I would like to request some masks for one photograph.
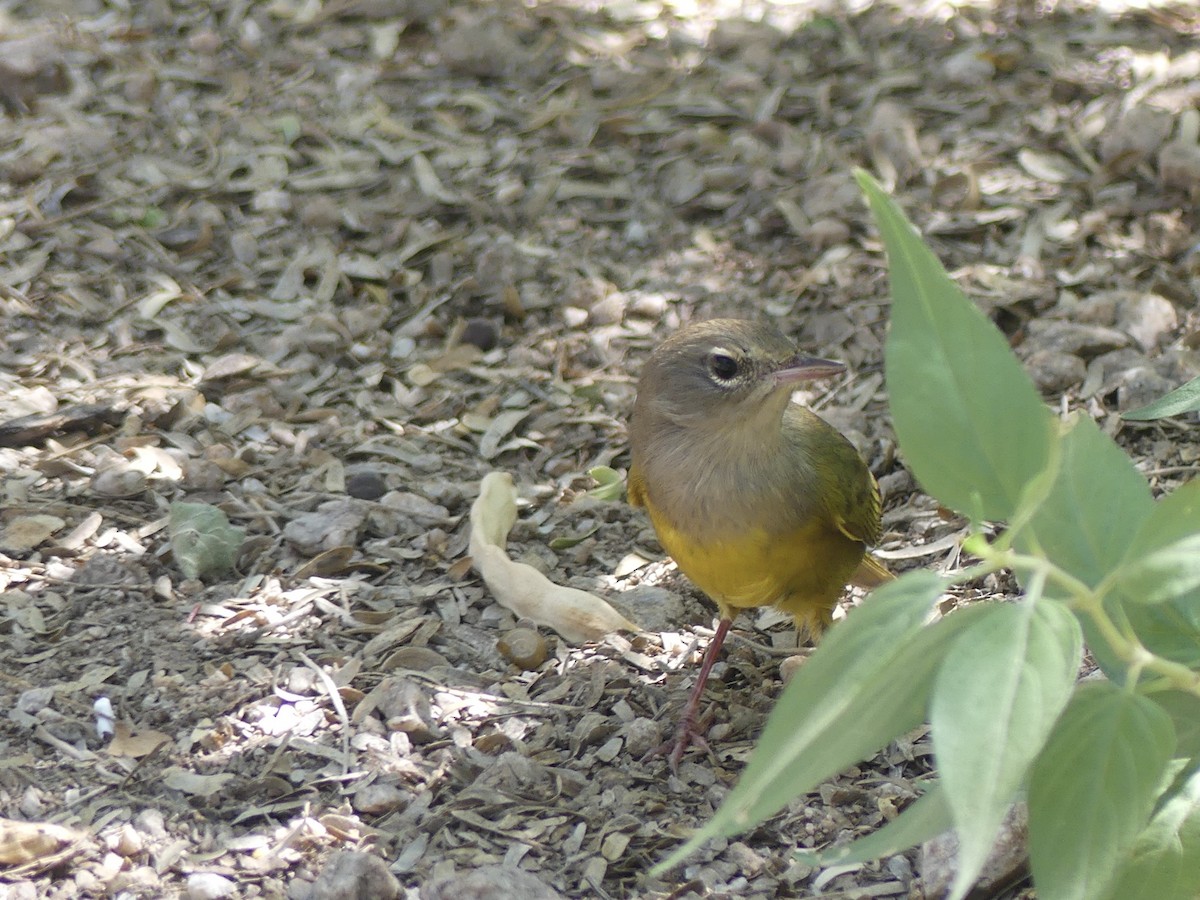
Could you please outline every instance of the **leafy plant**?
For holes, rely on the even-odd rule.
[[[964,547],[982,561],[951,580],[917,570],[881,588],[831,632],[786,688],[742,777],[709,823],[658,868],[672,866],[709,838],[742,832],[927,719],[938,772],[921,798],[874,835],[819,855],[822,863],[863,860],[901,851],[953,827],[959,837],[959,865],[951,897],[962,898],[979,875],[1009,804],[1023,795],[1028,801],[1031,868],[1040,900],[1114,900],[1132,897],[1191,900],[1200,888],[1200,482],[1191,482],[1158,503],[1128,457],[1087,416],[1058,421],[1044,405],[999,331],[958,289],[902,213],[868,174],[857,173],[887,247],[894,312],[886,352],[887,382],[896,434],[909,466],[927,492],[970,518],[975,531]],[[975,605],[928,624],[932,607],[945,587],[1003,569],[1015,571],[1024,591],[1016,602]],[[1085,643],[1106,677],[1076,684]],[[988,541],[983,525],[1001,521],[1008,527]]]
[[[222,509],[204,503],[174,502],[170,507],[168,528],[173,555],[185,578],[191,579],[215,577],[232,570],[245,536],[244,529],[232,526]]]
[[[1123,414],[1123,418],[1136,421],[1154,420],[1190,412],[1200,411],[1200,377],[1197,377],[1153,402]]]

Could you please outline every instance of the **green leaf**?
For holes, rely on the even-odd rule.
[[[588,470],[588,475],[597,482],[597,487],[590,489],[587,494],[599,500],[608,501],[621,499],[625,491],[625,485],[619,472],[608,466],[597,466]]]
[[[553,550],[559,551],[572,548],[582,543],[591,537],[599,531],[600,525],[598,524],[584,532],[571,535],[560,536],[553,538],[548,542],[548,546]]]
[[[1114,888],[1108,895],[1109,900],[1193,900],[1200,895],[1200,772],[1193,764],[1169,791],[1148,825],[1135,842],[1132,854],[1119,869]]]
[[[1152,420],[1200,410],[1200,377],[1197,377],[1155,401],[1137,409],[1121,414],[1124,419],[1136,421]]]
[[[1017,511],[1023,490],[1048,465],[1054,432],[1052,417],[1012,353],[1004,336],[953,282],[897,206],[868,174],[860,171],[855,174],[869,202],[887,250],[893,309],[886,353],[886,375],[894,427],[909,466],[925,489],[943,503],[976,519],[1007,520]]]
[[[953,824],[949,808],[939,782],[932,782],[926,792],[894,819],[873,833],[845,845],[818,852],[802,851],[795,854],[796,860],[815,866],[855,864],[903,852],[947,831]]]
[[[1124,563],[1115,576],[1117,588],[1123,596],[1135,602],[1158,603],[1188,594],[1200,587],[1200,479],[1185,484],[1157,503],[1129,543]]]
[[[790,801],[850,765],[865,758],[921,721],[940,648],[960,629],[959,622],[974,619],[966,609],[925,628],[921,626],[948,582],[930,572],[917,570],[879,588],[842,623],[835,626],[791,680],[769,718],[744,773],[710,821],[654,870],[660,872],[685,857],[708,838],[738,833],[771,816]]]
[[[1040,900],[1088,900],[1104,896],[1122,859],[1127,855],[1150,814],[1156,794],[1176,742],[1170,717],[1149,699],[1104,682],[1090,682],[1079,687],[1031,771],[1028,802],[1030,855],[1035,884]]]
[[[1115,579],[1117,589],[1125,596],[1137,602],[1149,604],[1157,604],[1176,598],[1200,587],[1200,534],[1196,534],[1151,552],[1121,569]]]
[[[1194,668],[1200,667],[1200,628],[1196,621],[1197,608],[1179,601],[1170,601],[1156,606],[1125,604],[1124,613],[1134,632],[1145,647],[1153,653]],[[1097,647],[1090,645],[1094,653]]]
[[[1175,690],[1168,690],[1155,693],[1149,697],[1171,717],[1175,729],[1177,745],[1176,749],[1178,754],[1188,757],[1200,757],[1200,698],[1194,694]]]
[[[984,616],[956,638],[937,675],[931,706],[932,738],[938,769],[959,837],[960,859],[952,897],[963,897],[981,871],[1009,805],[1071,695],[1082,654],[1082,637],[1076,617],[1062,604],[1045,600],[1035,603],[988,605]]]
[[[232,526],[224,512],[217,507],[201,503],[174,502],[170,507],[168,528],[172,553],[186,579],[193,579],[221,575],[232,569],[245,535],[244,529]]]
[[[1033,514],[1027,525],[1014,536],[1014,546],[1023,552],[1042,555],[1091,587],[1098,585],[1125,555],[1140,526],[1154,511],[1155,505],[1146,480],[1135,468],[1127,455],[1087,416],[1076,416],[1062,440],[1062,456],[1052,488]]]

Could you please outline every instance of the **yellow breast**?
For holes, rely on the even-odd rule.
[[[864,555],[863,543],[852,540],[823,518],[814,518],[792,530],[747,523],[746,529],[719,539],[696,540],[684,524],[667,521],[643,493],[637,499],[646,505],[659,540],[684,574],[719,606],[722,617],[732,617],[739,610],[773,604],[794,617],[797,627],[816,639],[830,622],[832,612],[845,585]]]

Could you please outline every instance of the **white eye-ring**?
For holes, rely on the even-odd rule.
[[[723,349],[714,349],[708,357],[708,368],[713,377],[720,382],[728,382],[732,380],[739,374],[741,367],[739,360]]]

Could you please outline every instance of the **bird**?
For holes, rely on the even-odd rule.
[[[704,742],[696,730],[696,719],[709,675],[737,611],[771,605],[792,616],[798,632],[816,643],[832,621],[832,614],[847,583],[874,587],[894,577],[866,548],[881,540],[881,500],[878,485],[860,454],[846,437],[806,407],[792,401],[793,390],[801,382],[835,376],[845,371],[844,364],[805,355],[773,325],[745,319],[712,319],[689,324],[662,342],[651,353],[641,372],[629,426],[630,462],[626,489],[630,503],[645,508],[660,543],[682,572],[716,605],[720,621],[707,647],[668,759],[674,772],[690,744]]]

